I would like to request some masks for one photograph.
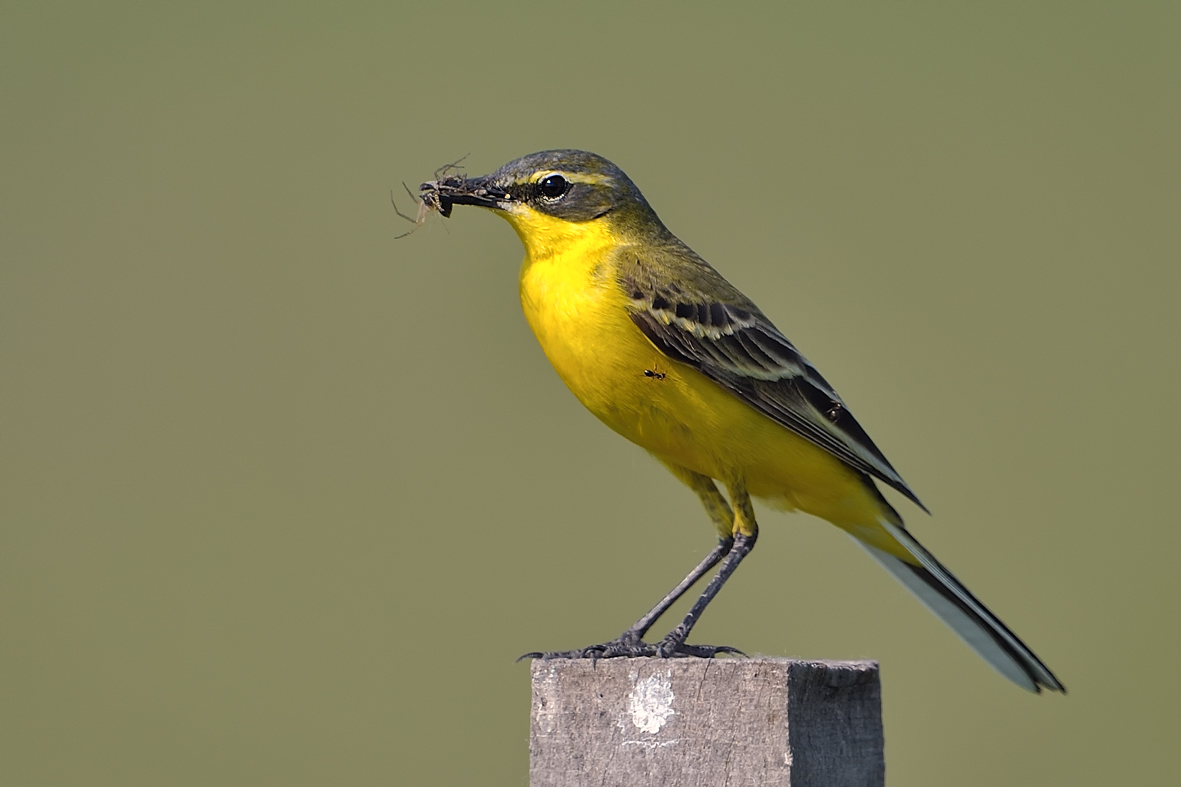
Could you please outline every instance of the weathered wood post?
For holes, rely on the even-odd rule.
[[[530,787],[562,787],[634,785],[692,787],[700,786],[884,786],[884,751],[879,674],[876,661],[836,662],[762,658],[674,659],[534,660],[532,667],[532,707],[530,754]]]

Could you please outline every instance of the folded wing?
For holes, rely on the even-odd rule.
[[[684,246],[657,262],[629,258],[620,267],[620,283],[629,297],[629,313],[634,323],[663,354],[691,366],[766,416],[836,456],[851,467],[878,478],[927,510],[862,428],[831,386],[759,309],[711,267]]]

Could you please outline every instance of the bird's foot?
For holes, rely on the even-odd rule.
[[[639,637],[626,634],[609,642],[569,651],[545,652],[533,652],[524,654],[516,660],[533,659],[547,660],[556,659],[590,659],[594,661],[601,659],[647,657],[674,658],[686,657],[711,658],[721,654],[734,654],[745,656],[745,652],[730,646],[695,645],[686,643],[671,634],[660,642],[652,644],[643,642]]]

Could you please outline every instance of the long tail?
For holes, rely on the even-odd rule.
[[[856,539],[861,546],[987,662],[1001,674],[1023,688],[1036,693],[1044,687],[1053,691],[1065,692],[1065,688],[1039,658],[1003,623],[978,600],[912,536],[902,527],[882,521],[882,525],[918,562],[913,564]]]

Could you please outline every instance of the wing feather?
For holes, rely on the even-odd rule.
[[[882,480],[927,510],[866,433],[831,386],[756,306],[684,245],[663,251],[661,266],[632,257],[620,265],[620,284],[629,295],[629,315],[638,328],[665,356],[690,365],[769,418],[819,446],[852,467]]]

